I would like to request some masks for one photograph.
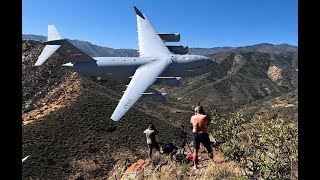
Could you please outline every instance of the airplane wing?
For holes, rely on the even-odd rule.
[[[167,66],[169,62],[162,59],[157,60],[147,64],[143,65],[137,69],[130,82],[125,92],[111,117],[112,120],[117,121],[126,113],[143,94],[148,88],[150,86],[155,82],[157,78]]]
[[[137,17],[138,38],[139,42],[139,50],[140,56],[145,56],[156,57],[158,60],[153,61],[138,68],[132,78],[125,92],[117,106],[111,117],[112,120],[117,121],[132,107],[149,87],[156,81],[158,76],[163,72],[170,62],[168,59],[162,58],[166,55],[170,55],[171,53],[165,45],[163,41],[157,33],[152,25],[145,15],[144,15],[135,7],[134,7]]]
[[[166,46],[163,41],[157,33],[156,31],[146,16],[139,11],[136,7],[134,7],[137,17],[138,40],[139,52],[140,56],[145,56],[162,57],[160,56],[171,54],[171,53]]]

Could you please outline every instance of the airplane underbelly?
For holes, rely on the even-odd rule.
[[[174,63],[174,64],[169,65],[167,69],[165,70],[161,76],[176,77],[190,77],[198,75],[197,71],[194,70],[192,66],[193,65],[187,64],[178,64]]]
[[[136,70],[139,66],[110,66],[100,67],[95,64],[78,64],[72,69],[82,74],[89,75],[87,76],[100,77],[101,79],[108,80],[128,80],[130,76],[133,76]]]
[[[122,67],[105,67],[100,69],[98,74],[97,75],[97,76],[103,78],[101,79],[119,80],[128,80],[130,76],[133,76],[137,68],[138,67],[134,67],[124,66]]]

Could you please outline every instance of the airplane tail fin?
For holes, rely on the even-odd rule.
[[[38,66],[42,64],[56,51],[62,46],[60,45],[46,45],[39,57],[34,66]],[[50,41],[59,40],[63,39],[62,35],[60,33],[54,25],[48,25],[48,35],[47,42]]]
[[[48,37],[46,42],[43,43],[46,44],[46,45],[39,57],[34,66],[39,66],[43,64],[54,52],[56,52],[61,55],[64,59],[66,59],[70,62],[89,61],[93,61],[94,59],[76,47],[63,37],[58,30],[54,25],[48,25]]]
[[[60,33],[57,28],[53,25],[48,25],[48,37],[47,41],[50,41],[63,39],[62,35]]]

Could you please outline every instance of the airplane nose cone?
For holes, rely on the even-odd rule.
[[[64,64],[61,66],[70,68],[74,67],[74,64],[70,62],[65,64]]]

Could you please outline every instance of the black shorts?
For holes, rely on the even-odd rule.
[[[152,150],[153,147],[156,148],[157,151],[160,151],[160,148],[158,143],[154,143],[152,144],[148,144],[149,150]]]
[[[193,133],[193,146],[195,149],[199,149],[200,147],[200,141],[207,150],[209,154],[210,153],[212,152],[211,144],[208,133]]]

